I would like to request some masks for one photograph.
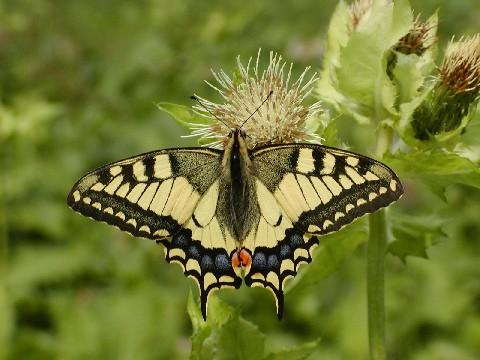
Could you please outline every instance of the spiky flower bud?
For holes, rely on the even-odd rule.
[[[262,145],[304,141],[317,142],[321,139],[308,126],[313,118],[321,112],[321,103],[316,102],[309,106],[303,104],[306,97],[311,93],[313,85],[317,78],[315,73],[306,82],[304,80],[309,68],[304,71],[296,81],[292,82],[291,77],[292,63],[286,70],[286,64],[278,54],[270,53],[270,61],[267,69],[260,73],[259,66],[260,52],[259,50],[255,66],[251,69],[252,57],[245,67],[237,57],[237,70],[233,79],[222,70],[218,72],[211,71],[219,85],[215,86],[207,82],[212,88],[218,91],[224,99],[224,103],[218,104],[197,96],[201,104],[194,105],[194,110],[212,121],[206,124],[192,124],[192,136],[199,136],[211,146],[222,148],[226,142],[228,133],[234,128],[242,127],[247,133],[247,145],[252,148]]]
[[[417,16],[410,31],[406,35],[399,39],[397,43],[394,47],[394,50],[407,55],[411,54],[415,54],[419,56],[423,55],[427,49],[429,49],[437,40],[435,32],[436,32],[436,25],[431,21],[422,21],[419,16]]]
[[[421,140],[428,140],[431,136],[453,131],[459,128],[463,129],[467,124],[468,117],[475,108],[480,98],[480,34],[467,38],[462,38],[459,42],[450,41],[443,62],[439,70],[439,75],[435,85],[427,98],[414,113],[412,124],[417,138]]]
[[[468,94],[478,96],[480,89],[480,33],[470,38],[463,38],[456,42],[450,42],[442,65],[440,68],[440,79],[442,83],[448,90],[454,94]]]
[[[394,79],[393,71],[397,65],[398,57],[398,53],[406,55],[414,54],[421,57],[426,51],[434,45],[437,40],[436,34],[437,26],[437,22],[432,18],[427,21],[422,21],[419,16],[417,16],[409,32],[398,40],[389,53],[387,59],[387,73],[390,79]]]

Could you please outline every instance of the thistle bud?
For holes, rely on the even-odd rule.
[[[231,129],[242,127],[247,133],[247,145],[251,148],[262,145],[304,141],[318,142],[322,139],[309,127],[311,120],[322,111],[320,103],[316,102],[309,106],[303,104],[304,100],[311,92],[314,84],[318,79],[315,73],[305,81],[309,68],[304,71],[296,81],[291,80],[292,63],[288,68],[280,55],[271,52],[269,66],[263,71],[259,70],[260,50],[255,65],[251,67],[252,57],[245,67],[237,57],[237,70],[234,74],[233,79],[222,70],[218,72],[211,71],[219,85],[207,83],[221,95],[224,101],[220,104],[212,102],[197,96],[200,103],[194,106],[194,110],[203,116],[212,119],[206,124],[192,124],[192,136],[198,136],[212,147],[222,148],[228,140],[227,136]]]
[[[462,131],[468,123],[468,117],[475,109],[480,97],[480,34],[469,38],[462,38],[459,42],[450,41],[443,62],[439,69],[439,75],[431,91],[425,100],[416,110],[413,115],[412,125],[414,129],[416,139],[427,140],[432,136],[457,130]]]
[[[394,79],[393,71],[397,65],[398,57],[397,53],[408,55],[414,54],[420,57],[430,48],[434,45],[437,40],[436,34],[437,26],[437,22],[433,18],[427,21],[422,21],[418,15],[413,23],[412,27],[407,34],[400,38],[392,48],[388,55],[387,62],[387,73],[390,79]]]
[[[419,56],[423,55],[436,41],[436,24],[432,21],[422,21],[419,16],[417,16],[412,27],[408,33],[398,40],[393,49],[398,52],[408,55],[411,54],[415,54]]]

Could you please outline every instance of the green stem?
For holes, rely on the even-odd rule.
[[[387,231],[386,214],[383,209],[369,216],[369,240],[367,248],[367,288],[368,310],[368,328],[369,334],[370,360],[383,360],[386,358],[385,341],[385,315],[384,292],[384,266],[386,247]]]
[[[369,239],[367,247],[367,291],[368,313],[368,325],[370,356],[370,360],[386,360],[385,332],[385,312],[384,291],[385,275],[384,277],[385,263],[385,258],[388,232],[387,227],[387,217],[386,210],[382,209],[374,213],[369,216]],[[382,127],[379,131],[379,135],[377,143],[376,156],[380,159],[390,148],[393,134],[390,128]]]
[[[7,229],[6,206],[6,199],[5,178],[4,173],[6,165],[3,156],[5,152],[0,149],[0,166],[4,171],[0,172],[0,285],[2,281],[7,269],[8,251],[8,234]]]

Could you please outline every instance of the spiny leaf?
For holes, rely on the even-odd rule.
[[[440,227],[444,224],[444,220],[436,214],[420,215],[410,215],[399,213],[391,214],[392,224],[392,230],[395,240],[389,244],[388,251],[392,254],[398,257],[405,263],[407,256],[413,256],[427,258],[427,249],[444,237],[446,236]]]
[[[401,174],[401,177],[405,177],[422,181],[436,193],[440,189],[452,184],[463,184],[475,187],[480,189],[480,170],[479,166],[468,159],[463,157],[458,154],[444,150],[424,151],[417,150],[409,153],[398,153],[394,155],[389,154],[384,157],[385,161]]]

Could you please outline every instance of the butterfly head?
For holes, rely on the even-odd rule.
[[[232,129],[228,136],[230,138],[238,139],[239,138],[246,139],[247,135],[246,131],[244,129],[240,128],[235,128],[233,129]]]

